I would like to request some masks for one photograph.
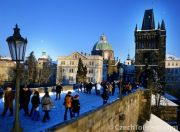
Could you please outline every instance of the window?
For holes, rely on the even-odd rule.
[[[144,49],[144,43],[142,43],[141,46],[142,49]]]
[[[88,77],[88,82],[93,82],[93,78],[92,77]]]
[[[168,62],[168,66],[170,66],[170,62]]]
[[[74,61],[70,61],[70,65],[74,65]]]
[[[78,57],[76,53],[73,57],[73,58],[77,59]]]
[[[89,61],[89,65],[92,65],[93,67],[94,63],[93,61]]]
[[[172,62],[172,66],[174,66],[174,62]]]
[[[93,74],[93,69],[90,69],[89,72],[89,74]]]
[[[65,65],[65,61],[61,61],[61,65]]]
[[[178,66],[178,63],[176,61],[176,66]]]
[[[69,73],[73,73],[73,69],[69,69]]]
[[[69,76],[69,81],[73,81],[73,77],[71,76]]]

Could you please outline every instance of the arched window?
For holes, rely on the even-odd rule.
[[[141,48],[144,49],[144,43],[141,43]]]

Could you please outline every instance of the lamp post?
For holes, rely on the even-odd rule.
[[[25,52],[27,43],[27,39],[23,39],[25,38],[21,37],[20,32],[20,28],[19,30],[17,23],[14,29],[14,32],[13,36],[8,37],[6,41],[7,41],[9,48],[12,60],[12,61],[16,61],[16,86],[15,103],[15,119],[12,130],[14,132],[21,132],[22,130],[22,128],[19,121],[19,98],[20,82],[20,70],[19,72],[20,68],[20,62],[24,60]]]

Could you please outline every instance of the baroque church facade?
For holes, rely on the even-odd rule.
[[[158,74],[160,78],[160,79],[164,80],[165,74],[165,66],[166,46],[166,32],[165,23],[163,19],[161,23],[162,24],[158,23],[157,29],[155,26],[155,21],[154,16],[153,9],[148,9],[150,10],[145,10],[142,26],[140,31],[137,27],[137,24],[134,32],[135,38],[135,64],[136,76],[137,80],[139,78],[142,71],[145,67],[147,63],[148,65],[148,67],[155,70]]]
[[[95,44],[93,47],[92,51],[91,52],[92,55],[98,55],[102,56],[104,60],[113,60],[114,58],[114,53],[113,49],[111,45],[107,40],[106,36],[104,34],[100,36],[100,40],[96,43]]]
[[[103,57],[103,79],[101,80],[105,81],[109,80],[108,81],[116,80],[119,75],[119,68],[118,70],[119,61],[120,60],[116,59],[115,60],[114,53],[113,49],[111,45],[108,41],[105,35],[103,34],[102,34],[99,41],[95,43],[91,52],[92,55],[99,55]]]

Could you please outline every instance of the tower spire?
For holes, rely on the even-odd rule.
[[[158,21],[158,28],[156,29],[161,29],[160,23]]]
[[[128,55],[127,60],[131,59],[130,58],[129,49],[128,50]]]
[[[165,25],[165,23],[163,19],[161,25],[161,30],[166,30]]]
[[[155,25],[154,16],[153,9],[148,9],[150,10],[145,10],[143,21],[142,28],[140,29],[144,30],[148,30],[155,29]]]
[[[136,23],[135,31],[137,31],[137,25]]]

